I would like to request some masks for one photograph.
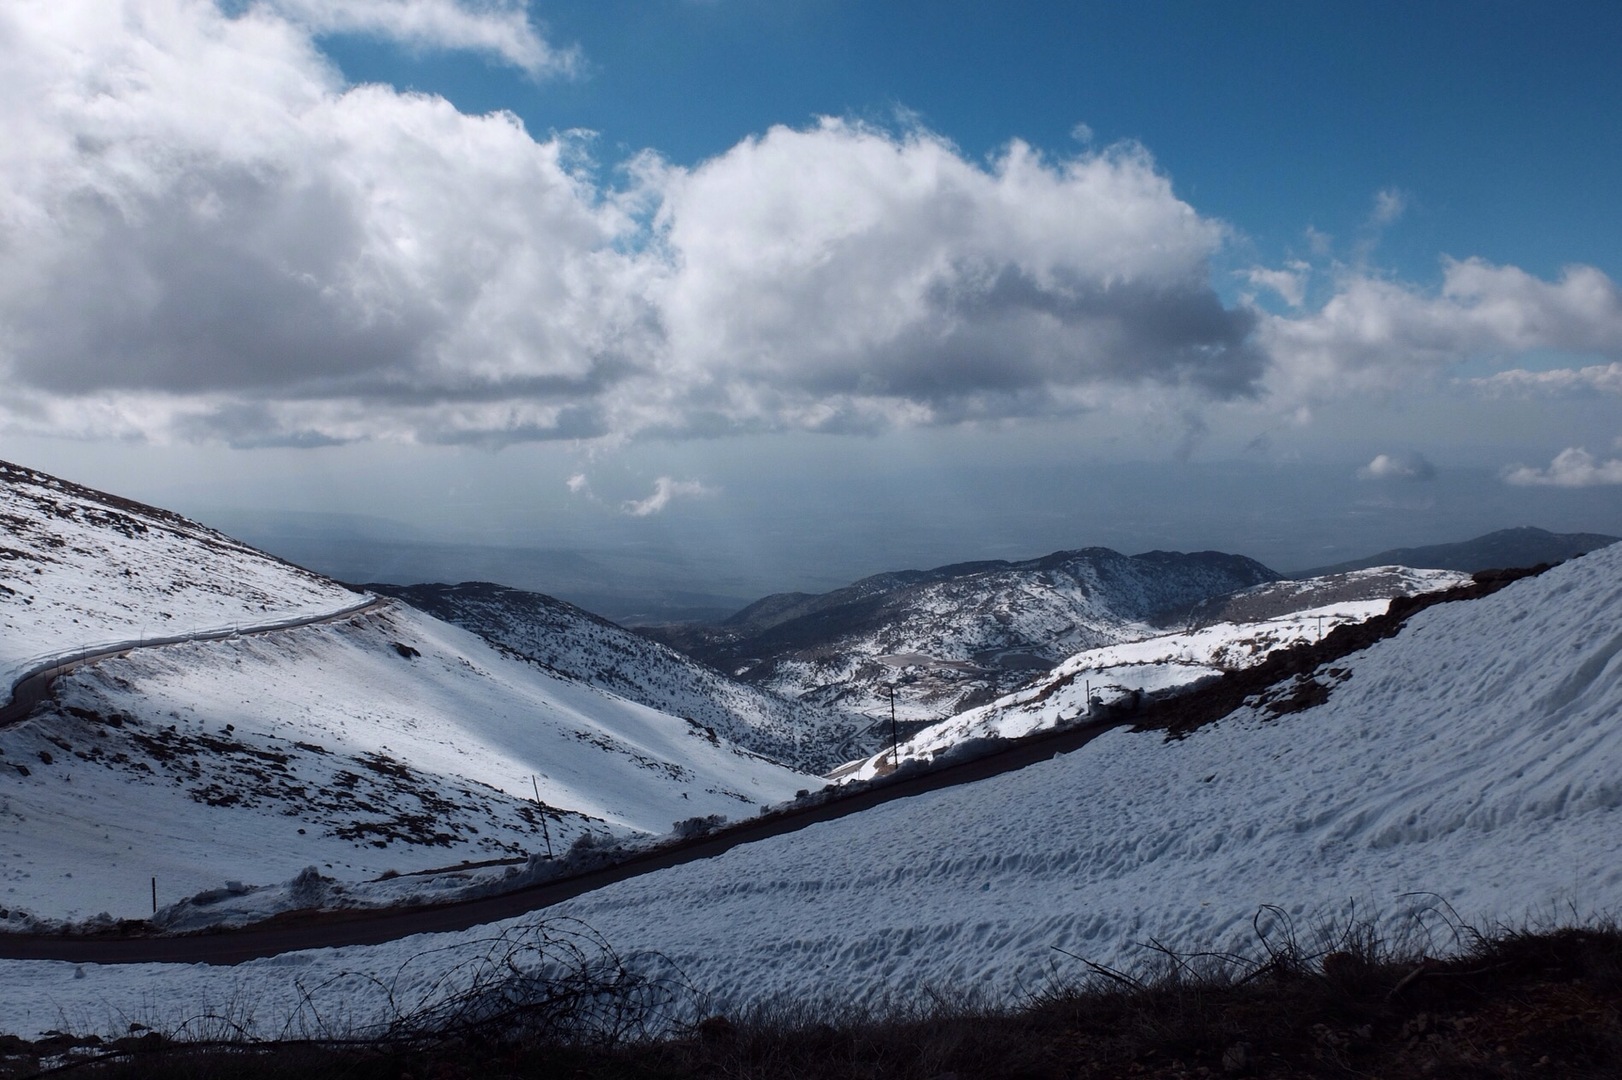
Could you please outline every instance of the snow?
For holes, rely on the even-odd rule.
[[[259,637],[148,649],[90,666],[58,681],[58,704],[0,732],[0,904],[48,917],[141,916],[150,912],[149,877],[157,875],[166,901],[235,880],[281,882],[311,863],[344,880],[545,850],[535,795],[547,805],[551,843],[564,848],[583,831],[660,835],[677,820],[703,815],[746,816],[818,782],[717,739],[693,724],[513,659],[474,635],[402,606],[341,621]]]
[[[311,865],[336,881],[326,892],[349,903],[385,900],[407,886],[370,887],[367,879],[566,847],[585,832],[621,837],[658,835],[691,816],[746,816],[820,782],[729,743],[701,725],[550,670],[463,630],[292,566],[176,515],[0,462],[0,678],[8,679],[108,645],[132,650],[79,666],[57,679],[51,699],[0,731],[0,928],[149,915],[155,876],[161,904],[240,882],[244,907],[274,902],[274,891],[251,888],[289,880]],[[413,880],[411,888],[461,888],[468,880],[451,876],[438,886]],[[284,627],[250,637],[249,628]]]
[[[1172,743],[1153,733],[1111,732],[1072,754],[976,784],[927,794],[605,888],[554,909],[598,930],[623,955],[658,949],[720,1008],[778,997],[861,1000],[937,987],[1012,998],[1080,968],[1065,952],[1124,967],[1144,957],[1148,938],[1179,948],[1241,948],[1260,905],[1278,905],[1303,926],[1329,917],[1371,917],[1389,934],[1429,926],[1437,950],[1451,945],[1441,902],[1477,925],[1618,911],[1622,904],[1622,865],[1616,858],[1622,778],[1622,547],[1599,551],[1475,602],[1440,605],[1417,614],[1401,634],[1336,663],[1347,672],[1323,704],[1273,719],[1251,707]],[[352,971],[420,989],[458,953],[477,953],[497,927],[368,947],[300,953],[228,968],[0,963],[0,1029],[31,1035],[56,1026],[121,1031],[129,1019],[161,1023],[251,1000],[253,1027],[273,1034],[302,1004],[301,990]],[[377,985],[353,978],[328,992],[356,1020],[378,1015],[384,1003]],[[453,950],[412,966],[406,961],[438,947]]]
[[[283,562],[180,516],[96,492],[0,461],[0,705],[9,699],[9,690],[24,674],[46,667],[57,658],[159,638],[222,633],[340,611],[368,599],[339,584]]]
[[[931,726],[901,742],[894,752],[889,748],[834,770],[829,777],[843,783],[870,779],[900,762],[932,759],[969,740],[1020,737],[1067,722],[1088,719],[1103,708],[1130,698],[1134,693],[1149,695],[1185,690],[1202,680],[1259,663],[1275,650],[1318,639],[1336,628],[1386,613],[1391,596],[1443,590],[1469,581],[1469,576],[1454,572],[1382,567],[1321,578],[1270,583],[1219,599],[1224,610],[1281,610],[1285,613],[1243,622],[1224,621],[1176,633],[1158,635],[1078,652],[1020,690]],[[1312,599],[1337,595],[1375,596],[1312,606]]]
[[[690,719],[731,742],[786,764],[819,771],[843,760],[835,751],[852,743],[859,719],[835,709],[813,708],[740,683],[665,646],[559,600],[539,594],[486,583],[465,583],[459,585],[373,586],[553,670],[669,714]]]
[[[1007,691],[1076,650],[1153,636],[1198,603],[1277,576],[1247,558],[1211,552],[1190,553],[1150,552],[1130,557],[1106,548],[1089,548],[1016,563],[976,563],[876,576],[821,596],[769,596],[715,629],[718,639],[704,654],[709,661],[783,697],[861,713],[878,722],[863,749],[874,750],[893,703],[899,721],[933,723]]]

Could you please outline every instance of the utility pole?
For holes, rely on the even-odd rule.
[[[536,776],[532,773],[532,787],[535,792],[535,800],[540,812],[540,818],[543,831],[543,838],[546,844],[548,859],[554,858],[548,827],[546,821],[545,808],[538,793],[538,783]]]
[[[892,768],[899,768],[898,747],[898,738],[895,707],[895,701],[896,683],[889,683],[890,700],[890,714],[892,737]]]

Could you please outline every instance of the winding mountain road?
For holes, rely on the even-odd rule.
[[[376,944],[416,934],[457,931],[539,910],[628,878],[712,857],[741,845],[786,834],[896,800],[1012,772],[1081,748],[1111,729],[1131,725],[1142,731],[1176,737],[1228,714],[1250,696],[1397,634],[1415,612],[1438,603],[1477,599],[1540,569],[1478,573],[1472,583],[1441,592],[1394,599],[1387,614],[1336,629],[1322,640],[1278,651],[1256,666],[1229,672],[1214,684],[1147,704],[1143,712],[1036,733],[988,755],[878,784],[819,805],[771,813],[711,835],[634,856],[616,864],[570,877],[483,898],[414,908],[320,913],[294,913],[255,927],[170,937],[77,937],[0,934],[0,959],[51,960],[86,963],[202,963],[224,965],[306,949]],[[372,601],[326,619],[357,613],[378,603]]]
[[[53,960],[86,963],[189,963],[230,964],[305,949],[376,944],[416,934],[455,931],[539,910],[627,878],[718,855],[736,846],[790,833],[894,800],[1006,773],[1075,749],[1125,721],[1107,720],[1032,736],[994,754],[866,788],[819,805],[773,813],[706,836],[630,857],[613,865],[479,899],[400,909],[297,913],[254,927],[178,936],[133,937],[0,934],[0,959]],[[53,658],[28,671],[13,688],[11,701],[0,707],[0,727],[21,721],[49,694],[52,681],[77,667],[144,648],[266,634],[322,623],[335,622],[394,604],[390,598],[371,597],[341,610],[261,624],[116,643]]]
[[[122,656],[139,649],[186,643],[222,640],[267,634],[316,624],[340,621],[358,614],[381,609],[396,602],[388,598],[372,596],[365,600],[334,612],[291,618],[247,626],[236,626],[161,637],[147,637],[80,650],[46,659],[25,672],[12,687],[10,700],[0,707],[0,727],[11,725],[25,718],[49,693],[51,683],[58,677],[78,667],[105,659]]]

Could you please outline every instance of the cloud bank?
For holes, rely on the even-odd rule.
[[[1616,285],[1596,269],[1572,266],[1556,282],[1475,260],[1450,261],[1435,295],[1364,271],[1343,272],[1320,308],[1305,309],[1307,267],[1299,263],[1247,275],[1292,306],[1288,317],[1220,297],[1210,268],[1229,231],[1178,198],[1146,150],[1125,144],[1052,158],[1016,141],[990,161],[971,161],[943,137],[918,127],[882,129],[840,119],[770,130],[689,169],[644,153],[604,179],[582,134],[531,135],[512,114],[465,115],[440,98],[346,83],[318,49],[322,34],[367,33],[413,48],[470,50],[538,76],[568,74],[578,57],[548,41],[516,0],[265,0],[231,15],[205,0],[20,0],[0,10],[0,102],[9,120],[0,173],[0,428],[23,432],[299,446],[373,439],[449,443],[705,436],[778,429],[842,432],[1072,414],[1141,395],[1198,424],[1204,403],[1247,400],[1282,411],[1348,394],[1388,392],[1436,377],[1466,356],[1555,348],[1622,359],[1622,305]],[[1374,204],[1379,225],[1400,216],[1403,197],[1383,191]]]
[[[1520,465],[1504,470],[1503,479],[1509,484],[1521,486],[1549,486],[1565,488],[1582,488],[1622,484],[1622,459],[1598,460],[1584,448],[1567,448],[1559,453],[1545,470]]]
[[[1537,371],[1517,368],[1496,373],[1490,376],[1466,380],[1466,385],[1491,397],[1514,398],[1596,397],[1622,395],[1622,363],[1613,362],[1605,365],[1594,365],[1577,369],[1565,368]]]
[[[1585,266],[1568,267],[1556,281],[1544,281],[1514,267],[1496,266],[1479,259],[1445,260],[1441,290],[1436,295],[1364,272],[1339,280],[1335,294],[1317,311],[1290,318],[1268,316],[1258,333],[1275,366],[1269,381],[1278,395],[1294,400],[1317,401],[1359,392],[1390,393],[1438,378],[1451,366],[1467,358],[1505,356],[1547,349],[1622,358],[1622,290],[1601,271]]]

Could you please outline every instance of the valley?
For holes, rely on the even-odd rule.
[[[25,712],[0,728],[1,926],[23,942],[62,932],[174,933],[347,911],[322,941],[339,948],[309,971],[402,966],[425,949],[476,950],[482,920],[512,921],[538,902],[629,950],[680,966],[724,1010],[782,998],[876,1000],[901,985],[977,982],[995,994],[1015,993],[1063,953],[1128,966],[1140,938],[1235,945],[1258,906],[1281,904],[1302,919],[1360,910],[1391,932],[1438,932],[1438,911],[1507,918],[1552,903],[1603,911],[1622,884],[1601,868],[1615,796],[1606,774],[1619,704],[1614,546],[1477,598],[1419,608],[1471,586],[1459,570],[1383,567],[1291,581],[1232,556],[1121,555],[1101,549],[881,576],[824,597],[769,597],[719,624],[634,633],[552,598],[487,583],[348,587],[315,577],[164,513],[8,466],[4,654],[15,675],[100,646],[108,655],[61,670]],[[281,948],[308,949],[293,925],[234,955],[271,1012],[295,1008],[275,974]],[[60,962],[0,961],[17,990],[0,992],[0,1015],[27,1029],[30,1001],[63,993]],[[97,965],[94,1000],[124,1010],[133,989],[181,968]],[[1157,717],[1203,699],[1227,702],[1191,733]],[[177,1003],[220,993],[217,978],[189,968]],[[155,605],[170,613],[161,645],[139,632]],[[1408,598],[1388,630],[1343,637],[1384,620],[1394,598]],[[1549,650],[1540,665],[1521,656],[1526,632]],[[68,641],[87,641],[54,657],[25,642]],[[700,662],[705,653],[738,662],[731,675]],[[162,566],[165,587],[153,595],[142,581]],[[1593,869],[1564,876],[1550,859]]]

